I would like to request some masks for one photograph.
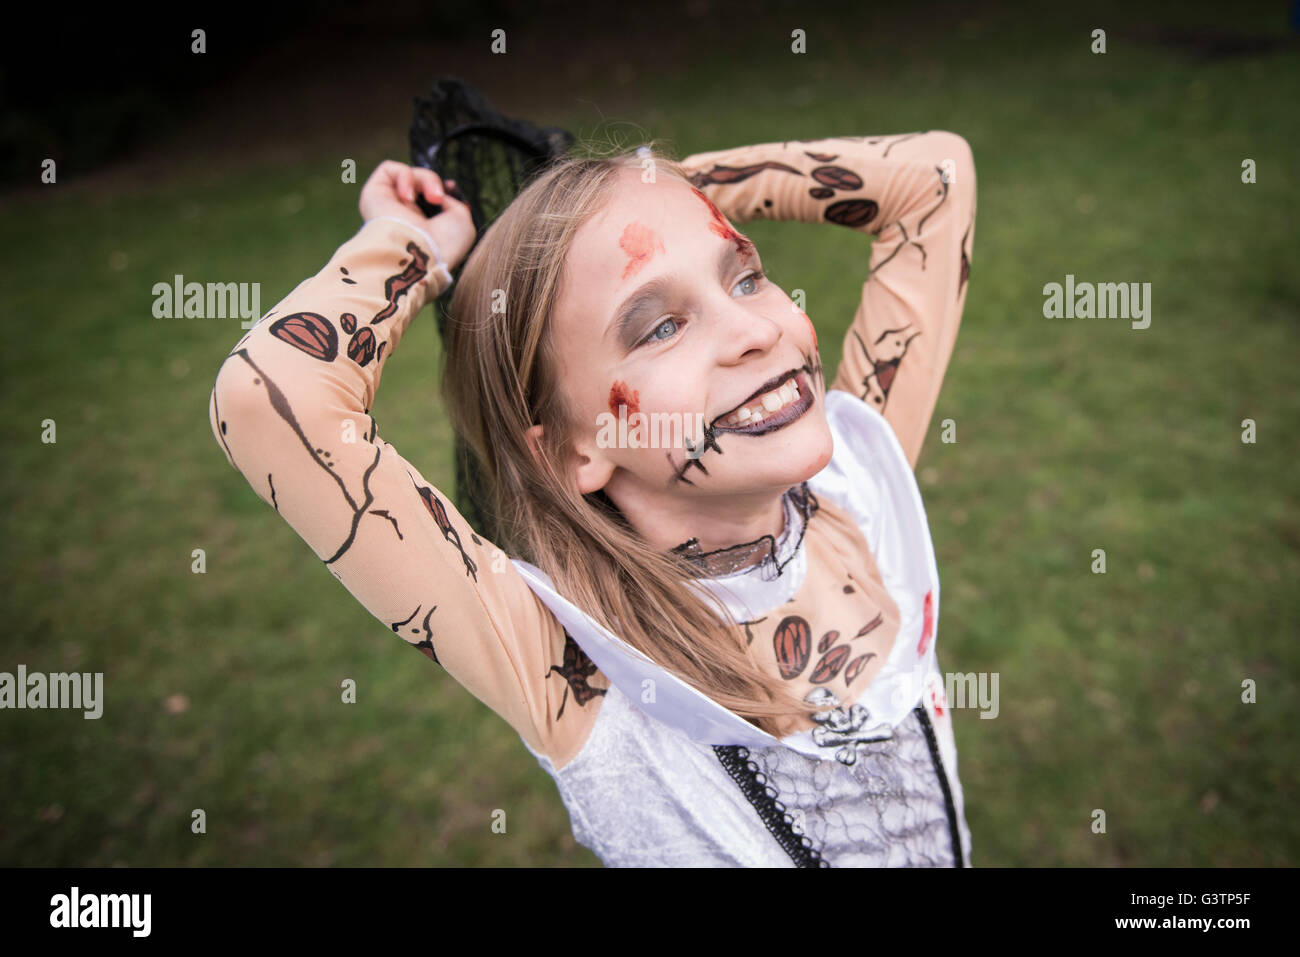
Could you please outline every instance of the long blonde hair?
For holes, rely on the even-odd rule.
[[[684,584],[700,574],[683,557],[653,548],[635,531],[603,491],[582,495],[562,463],[572,421],[559,385],[550,329],[565,260],[577,229],[607,205],[621,168],[643,168],[643,156],[623,152],[605,157],[570,155],[557,159],[534,177],[485,233],[466,262],[453,295],[444,332],[443,390],[454,428],[475,456],[502,548],[545,570],[561,593],[612,632],[706,695],[770,733],[786,734],[790,716],[811,710],[778,678],[759,669],[736,622],[724,608]],[[648,153],[657,175],[674,177],[689,185],[686,170],[651,146]],[[538,456],[531,452],[525,432],[536,423],[544,426]]]

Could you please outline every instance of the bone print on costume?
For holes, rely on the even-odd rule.
[[[737,168],[729,167],[715,163],[709,170],[694,174],[690,177],[691,181],[697,188],[709,184],[730,184],[742,181],[767,170],[777,170],[798,175],[802,175],[798,169],[784,164],[768,161]]]
[[[890,590],[863,527],[844,504],[797,487],[786,494],[787,532],[781,539],[690,555],[720,581],[746,580],[758,595],[781,593],[778,601],[739,618],[738,635],[760,666],[787,681],[809,708],[790,728],[812,734],[822,761],[782,747],[750,750],[724,767],[712,750],[653,717],[653,706],[615,687],[595,661],[587,632],[562,626],[555,606],[456,511],[448,498],[380,436],[370,411],[384,369],[414,315],[443,289],[426,236],[412,225],[375,220],[342,246],[318,275],[296,288],[240,340],[219,373],[210,408],[213,433],[229,459],[373,615],[503,717],[558,783],[579,839],[609,863],[789,864],[789,841],[776,842],[781,803],[759,809],[735,800],[738,774],[753,792],[746,762],[768,773],[781,801],[808,814],[808,839],[830,864],[935,864],[964,857],[967,844],[947,704],[933,691],[917,709],[891,730],[862,704],[890,654],[905,640],[908,652],[934,655],[938,593],[905,607]],[[691,156],[683,161],[721,236],[749,248],[735,226],[757,218],[825,223],[863,233],[862,295],[833,385],[882,411],[912,465],[918,457],[958,327],[968,281],[974,218],[974,170],[966,143],[950,133],[930,132],[888,137],[850,136],[749,146]],[[733,440],[715,422],[706,431],[700,456],[672,465],[682,483],[707,482],[709,463]],[[659,250],[653,237],[628,235],[629,268]],[[636,405],[635,384],[617,383],[611,405]],[[821,379],[820,357],[813,351],[804,372]],[[727,574],[740,554],[758,564]]]

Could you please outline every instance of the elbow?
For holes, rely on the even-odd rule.
[[[948,131],[936,131],[937,164],[944,174],[950,190],[974,194],[976,182],[973,152],[967,140],[959,134]]]
[[[265,389],[258,386],[249,369],[241,363],[237,356],[231,355],[223,364],[217,374],[209,400],[209,417],[215,440],[232,464],[236,466],[230,449],[229,436],[233,427],[243,434],[257,427],[257,420],[269,407]]]

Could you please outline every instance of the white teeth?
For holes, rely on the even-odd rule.
[[[719,425],[730,428],[754,426],[762,422],[765,418],[800,399],[800,391],[796,380],[791,379],[775,390],[765,394],[750,404],[742,407],[719,421]]]

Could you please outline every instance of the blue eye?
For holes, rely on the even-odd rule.
[[[762,271],[756,271],[744,277],[737,283],[737,287],[744,285],[746,283],[750,283],[753,287],[750,292],[745,294],[752,295],[758,291],[758,286],[763,277]]]
[[[677,320],[670,318],[666,318],[652,331],[646,341],[654,340],[661,341],[671,337],[677,330]],[[658,334],[670,325],[672,327],[671,331],[665,335]]]

